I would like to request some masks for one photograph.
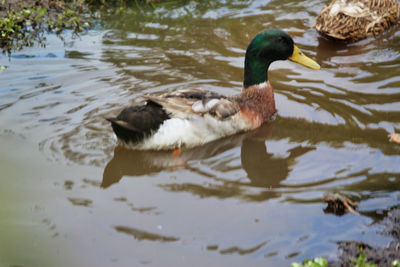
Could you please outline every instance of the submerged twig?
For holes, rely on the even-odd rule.
[[[346,197],[336,194],[334,195],[330,193],[329,193],[324,197],[324,201],[329,204],[328,205],[324,210],[324,212],[328,213],[332,213],[336,215],[343,215],[348,211],[355,214],[359,215],[359,214],[356,210],[358,206],[358,203],[352,201]]]

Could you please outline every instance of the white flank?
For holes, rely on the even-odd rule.
[[[162,124],[157,132],[145,139],[142,143],[134,145],[134,149],[145,150],[149,149],[162,150],[173,149],[179,147],[185,147],[189,148],[204,144],[220,138],[226,136],[242,131],[250,130],[252,127],[251,123],[242,120],[239,114],[234,115],[231,119],[221,121],[209,115],[200,116],[195,114],[188,119],[184,119],[174,118],[167,120]]]

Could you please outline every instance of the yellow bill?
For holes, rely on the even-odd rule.
[[[318,70],[321,68],[319,64],[313,60],[303,54],[300,50],[295,44],[292,56],[291,55],[288,59],[292,61],[300,64],[312,69]]]

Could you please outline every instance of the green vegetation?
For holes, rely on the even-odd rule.
[[[357,259],[353,260],[353,264],[355,264],[352,266],[359,267],[376,267],[376,265],[375,264],[371,264],[367,262],[367,255],[363,253],[361,253]]]
[[[79,3],[71,3],[67,4],[56,1],[48,1],[48,4],[43,1],[39,5],[35,2],[25,1],[18,3],[20,1],[13,1],[13,4],[8,4],[6,0],[1,0],[0,17],[0,46],[3,52],[9,53],[13,50],[20,49],[25,46],[32,46],[37,41],[40,45],[44,46],[44,33],[53,31],[59,34],[65,29],[69,29],[76,33],[81,32],[83,25],[81,21]]]
[[[321,257],[320,257],[308,260],[304,260],[303,263],[299,263],[295,262],[291,264],[291,267],[326,267],[328,264],[327,260]],[[375,264],[371,264],[367,262],[367,255],[363,253],[361,253],[357,259],[352,258],[352,266],[357,267],[376,267],[376,265]],[[392,266],[396,267],[400,267],[400,260],[395,260],[392,262]]]
[[[291,264],[291,267],[326,267],[327,265],[327,260],[321,257],[319,257],[314,259],[308,260],[304,260],[302,264],[296,262]]]

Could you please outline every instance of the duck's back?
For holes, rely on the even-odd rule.
[[[324,8],[317,18],[315,24],[313,25],[321,34],[342,40],[352,41],[356,41],[381,34],[391,26],[397,24],[400,17],[400,7],[397,0],[333,0],[328,6]]]

